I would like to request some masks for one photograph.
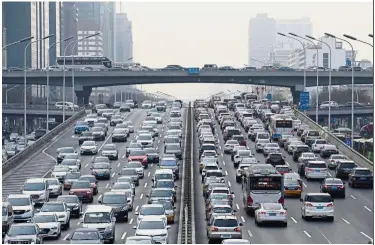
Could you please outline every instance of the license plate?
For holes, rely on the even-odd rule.
[[[298,188],[295,188],[291,187],[290,189],[290,187],[287,189],[292,190],[296,190]]]
[[[360,180],[366,180],[366,178],[365,177],[361,177]]]
[[[269,213],[269,216],[276,216],[276,213]]]
[[[317,206],[316,209],[323,209],[323,206]]]
[[[333,190],[336,190],[337,188],[338,187],[335,186],[331,187]]]
[[[315,170],[315,172],[320,172],[320,170]]]
[[[225,235],[221,235],[221,238],[231,238],[233,236],[226,234]]]

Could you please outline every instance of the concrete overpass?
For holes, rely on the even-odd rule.
[[[374,108],[371,104],[371,106],[361,107],[355,107],[354,110],[354,115],[357,116],[369,116],[374,115]],[[331,108],[331,116],[351,116],[351,108],[350,106],[348,107],[342,107],[334,108],[336,107]],[[329,112],[328,108],[326,109],[319,109],[318,111],[318,115],[321,116],[327,116],[328,118]],[[315,116],[316,114],[316,108],[311,108],[305,112],[310,117]]]
[[[3,117],[10,116],[23,116],[24,114],[24,105],[22,104],[3,104],[2,107],[2,113]],[[46,117],[46,113],[47,107],[46,105],[27,105],[27,117]],[[63,114],[63,110],[61,109],[57,109],[54,105],[50,105],[52,106],[49,106],[49,116],[52,118],[62,118]],[[68,118],[77,112],[77,111],[73,112],[72,110],[65,110],[66,119],[67,118]],[[81,107],[78,111],[79,111],[83,109]]]
[[[93,87],[100,87],[124,85],[145,84],[184,83],[205,83],[248,84],[287,87],[291,88],[291,92],[296,103],[299,97],[299,91],[302,90],[303,78],[304,76],[302,71],[278,71],[274,72],[270,71],[251,71],[235,70],[231,71],[211,70],[203,70],[196,74],[188,74],[189,71],[119,71],[75,71],[75,90],[79,101],[83,101],[86,105]],[[3,80],[3,84],[24,84],[24,71],[5,71],[2,76]],[[351,84],[351,71],[334,71],[332,74],[332,85],[336,85]],[[46,85],[46,72],[42,71],[29,71],[27,74],[27,84],[33,84]],[[373,84],[373,72],[355,72],[355,84]],[[50,85],[59,86],[63,85],[63,71],[50,71]],[[306,74],[306,87],[316,86],[316,72],[309,70]],[[319,72],[319,86],[328,86],[329,78],[329,72]],[[72,72],[68,71],[66,74],[66,86],[72,86]]]

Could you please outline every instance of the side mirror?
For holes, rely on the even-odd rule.
[[[330,200],[333,202],[334,202],[334,199]]]
[[[134,226],[133,225],[133,229],[136,229],[138,227]]]
[[[113,167],[108,168],[111,170],[112,168]]]
[[[70,241],[70,237],[68,237],[64,240]]]
[[[175,205],[173,208],[174,209],[176,209]]]
[[[133,214],[138,215],[139,215],[139,212],[136,212]]]
[[[112,222],[116,222],[116,218],[114,217],[112,217]]]
[[[94,168],[90,167],[90,171],[91,170]]]
[[[37,212],[40,212],[40,209],[36,209]]]
[[[118,175],[121,175],[121,173],[118,173]]]
[[[233,212],[237,212],[237,210],[233,210]]]
[[[146,196],[147,197],[149,197],[148,193]]]
[[[169,229],[172,227],[169,225],[167,225],[166,228]]]
[[[101,200],[97,200],[99,201],[97,202],[101,204],[103,202]]]
[[[234,192],[231,192],[231,194],[234,194]]]
[[[178,188],[178,186],[173,186],[176,188]]]
[[[82,218],[80,218],[80,222],[83,223],[84,219]]]

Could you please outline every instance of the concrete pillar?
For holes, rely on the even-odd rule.
[[[84,86],[82,90],[80,91],[75,91],[77,98],[77,104],[80,105],[88,105],[89,101],[89,97],[90,97],[92,91],[92,87]]]

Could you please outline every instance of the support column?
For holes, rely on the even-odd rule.
[[[89,97],[90,97],[92,91],[92,87],[85,86],[81,88],[83,89],[81,90],[75,90],[75,91],[77,98],[77,104],[80,105],[88,105],[89,101]]]
[[[290,88],[292,95],[293,99],[293,103],[294,105],[298,105],[300,101],[300,92],[302,91],[297,91],[296,87],[290,87]]]

